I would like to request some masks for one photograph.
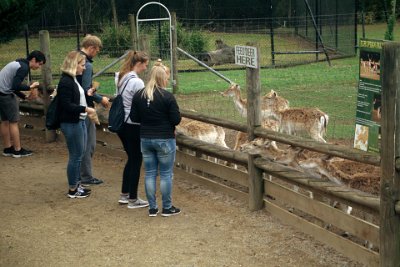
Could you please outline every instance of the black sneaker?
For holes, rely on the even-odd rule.
[[[32,152],[23,148],[22,148],[18,151],[14,150],[12,156],[12,157],[17,158],[29,156],[33,155],[32,154]]]
[[[159,211],[158,208],[154,208],[156,209],[149,209],[149,216],[152,217],[156,217]]]
[[[3,156],[9,157],[13,156],[14,152],[14,148],[12,145],[11,147],[5,148],[3,150]]]
[[[172,207],[168,209],[164,209],[163,207],[162,213],[161,215],[165,217],[167,217],[179,214],[181,212],[180,209],[173,206]]]
[[[69,190],[67,196],[70,198],[84,198],[89,196],[91,194],[87,192],[82,191],[84,190],[79,190],[77,187],[74,191]]]
[[[100,179],[92,177],[90,180],[82,181],[81,182],[82,185],[85,186],[96,185],[101,184],[104,182]]]

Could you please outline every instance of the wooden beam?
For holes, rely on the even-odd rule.
[[[381,167],[382,174],[380,196],[381,201],[380,210],[380,252],[381,266],[399,266],[400,260],[400,215],[396,213],[395,206],[400,197],[400,174],[396,169],[395,162],[400,156],[400,127],[399,123],[400,117],[400,44],[393,42],[388,42],[383,45],[382,58],[382,101],[382,115],[381,124],[382,128],[381,151],[381,156],[382,160]]]
[[[175,163],[181,163],[194,169],[202,172],[216,176],[220,178],[240,185],[248,188],[248,174],[242,171],[237,170],[206,160],[188,154],[181,151],[177,151]]]
[[[344,238],[333,233],[328,231],[321,227],[311,223],[301,218],[296,215],[291,213],[269,201],[265,199],[265,209],[269,212],[274,216],[278,217],[283,223],[291,225],[295,227],[301,231],[311,236],[317,240],[331,247],[340,252],[344,255],[367,266],[379,266],[379,254],[368,249],[362,246],[356,244],[351,241]]]
[[[348,214],[327,204],[303,195],[272,181],[265,180],[265,192],[267,195],[272,197],[281,203],[289,204],[291,206],[322,220],[327,224],[331,224],[347,232],[364,240],[367,240],[377,245],[379,244],[379,228],[378,226]]]

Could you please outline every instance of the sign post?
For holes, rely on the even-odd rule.
[[[261,102],[260,104],[261,93],[259,59],[259,49],[251,44],[248,44],[251,46],[235,46],[235,63],[238,65],[246,66],[247,98],[247,126],[248,140],[251,141],[255,138],[254,131],[255,127],[261,127]],[[249,154],[248,161],[249,185],[249,209],[253,211],[259,210],[263,208],[264,185],[262,175],[262,170],[255,166],[254,161],[258,155]]]

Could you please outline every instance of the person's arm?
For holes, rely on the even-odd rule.
[[[180,123],[181,119],[180,110],[179,112],[179,107],[174,96],[171,93],[170,95],[170,101],[169,112],[168,114],[170,123],[174,126],[178,125]]]
[[[81,85],[85,92],[86,95],[88,91],[92,86],[92,78],[93,70],[93,66],[90,62],[86,62],[84,72],[82,73],[81,80]],[[103,96],[95,92],[90,96],[92,96],[94,101],[97,103],[102,103],[103,105],[107,105],[108,103],[108,99],[103,99]],[[104,102],[107,100],[107,103]]]
[[[29,67],[28,66],[24,64],[19,64],[22,66],[17,70],[16,74],[13,79],[12,83],[11,90],[15,92],[19,91],[26,91],[30,90],[30,86],[23,84],[23,82],[29,71]],[[20,94],[23,94],[20,92],[17,95],[21,97]]]
[[[132,103],[130,112],[129,116],[132,122],[141,123],[140,113],[138,111],[139,101],[141,96],[137,93],[133,96],[132,101]]]

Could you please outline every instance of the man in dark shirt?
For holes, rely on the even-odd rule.
[[[93,88],[92,80],[93,72],[93,58],[95,57],[102,47],[102,41],[96,36],[92,35],[88,35],[82,40],[81,47],[81,53],[86,56],[86,61],[85,68],[82,75],[77,76],[77,80],[81,85],[85,92],[86,100],[89,107],[94,107],[94,102],[101,103],[104,107],[108,107],[109,103],[108,98],[97,93],[95,88]],[[86,150],[81,163],[81,183],[86,186],[100,184],[104,181],[93,176],[92,167],[92,158],[95,152],[96,138],[96,128],[94,123],[87,117],[85,121],[87,129],[87,139]]]
[[[39,51],[32,51],[26,59],[18,59],[7,64],[0,72],[0,115],[1,123],[0,128],[3,141],[3,155],[18,158],[32,155],[32,152],[21,147],[19,129],[18,125],[19,117],[19,104],[16,95],[25,100],[25,95],[21,91],[35,90],[39,84],[38,82],[33,82],[30,86],[22,83],[29,72],[29,69],[36,70],[40,68],[46,62],[45,55]]]

